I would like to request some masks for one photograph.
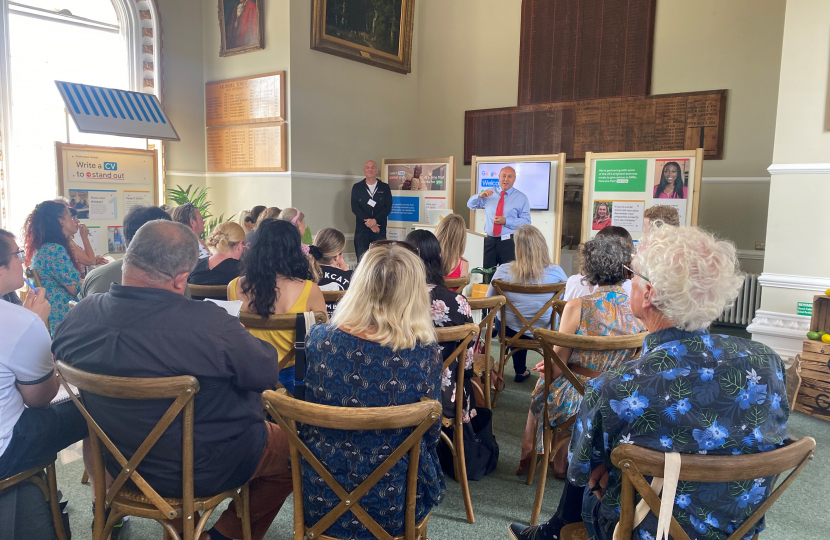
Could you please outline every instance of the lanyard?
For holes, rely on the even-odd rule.
[[[374,197],[377,192],[378,187],[377,180],[375,184],[374,183],[375,189],[375,190],[373,193],[368,184],[366,186],[367,191],[370,197],[370,199],[374,200]]]

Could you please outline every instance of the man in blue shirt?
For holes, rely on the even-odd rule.
[[[499,190],[485,190],[470,198],[466,206],[472,210],[484,209],[486,214],[485,223],[485,232],[487,236],[484,243],[483,267],[489,268],[515,260],[515,251],[513,237],[515,230],[522,225],[531,224],[529,202],[526,195],[513,187],[516,180],[516,173],[514,167],[506,166],[499,172]]]

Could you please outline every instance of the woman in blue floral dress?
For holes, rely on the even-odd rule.
[[[568,301],[560,325],[560,332],[589,336],[620,336],[643,332],[646,328],[631,312],[628,296],[621,286],[626,278],[622,265],[630,263],[632,247],[618,237],[603,236],[585,243],[580,247],[580,262],[581,272],[587,282],[597,287],[592,294]],[[550,426],[554,426],[565,421],[576,413],[581,402],[581,396],[554,365],[553,380],[547,400]],[[634,357],[635,350],[601,351],[588,351],[574,350],[556,346],[554,350],[564,362],[570,362],[596,372],[602,372],[626,362]],[[522,449],[522,459],[518,472],[523,473],[528,465],[535,435],[535,452],[543,453],[543,431],[544,379],[542,375],[538,380],[533,393]],[[554,459],[554,473],[559,478],[564,478],[567,466],[564,446]],[[541,361],[534,369],[543,373],[545,364]],[[584,385],[588,379],[577,373],[577,377]]]
[[[26,248],[26,263],[36,271],[46,292],[46,297],[52,307],[49,319],[50,333],[54,334],[55,326],[61,322],[70,309],[69,302],[77,300],[77,295],[81,282],[81,277],[75,266],[74,256],[68,241],[78,230],[77,222],[73,220],[69,210],[65,205],[54,201],[46,201],[37,205],[24,223],[24,240]]]
[[[311,327],[306,340],[306,400],[313,403],[342,407],[382,407],[417,403],[423,396],[440,401],[442,363],[431,318],[423,264],[417,255],[399,244],[373,247],[366,252],[354,274],[348,291],[341,301],[330,324]],[[410,429],[363,432],[305,426],[300,429],[300,436],[317,458],[321,460],[344,489],[351,492],[376,469],[410,433]],[[392,536],[403,534],[408,459],[405,455],[360,501],[362,508]],[[437,452],[441,425],[438,421],[421,439],[415,514],[416,523],[421,522],[443,499],[445,486]],[[310,527],[342,501],[309,465],[304,464],[302,473],[305,521]],[[361,540],[375,537],[349,510],[324,532],[336,538]]]

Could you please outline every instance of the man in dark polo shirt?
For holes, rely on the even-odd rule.
[[[55,357],[88,372],[124,377],[168,377],[191,374],[199,380],[200,390],[195,397],[194,448],[194,489],[196,497],[210,495],[240,486],[250,479],[250,500],[253,538],[262,538],[292,488],[287,440],[278,426],[263,419],[260,392],[273,388],[278,380],[278,354],[272,346],[254,337],[234,318],[213,303],[188,300],[183,295],[187,278],[199,258],[198,238],[188,227],[174,222],[158,220],[142,225],[130,243],[123,261],[122,285],[112,284],[108,293],[91,295],[80,302],[57,328],[52,347]],[[131,456],[166,410],[171,402],[124,400],[85,395],[85,403],[96,421],[125,455]],[[137,469],[162,496],[181,497],[181,425],[178,421],[162,436]],[[211,539],[241,538],[241,525],[232,504],[209,533]],[[120,470],[112,459],[107,466],[113,476]]]
[[[356,219],[354,241],[356,257],[358,262],[372,242],[386,238],[387,221],[392,209],[392,197],[389,185],[377,179],[378,170],[377,164],[372,160],[365,162],[364,169],[365,179],[353,185],[351,195],[351,207]]]

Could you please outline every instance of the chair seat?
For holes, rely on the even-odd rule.
[[[588,536],[587,531],[583,522],[580,522],[567,525],[561,529],[560,536],[561,540],[587,540]]]
[[[42,472],[56,461],[56,455],[47,461],[35,467],[6,478],[0,478],[0,491],[8,488],[28,479]]]
[[[125,509],[129,509],[129,514],[141,517],[146,517],[150,519],[167,519],[167,516],[162,514],[158,509],[142,492],[126,488],[121,489],[115,497],[112,503],[113,507],[120,507]],[[194,511],[203,511],[213,508],[228,498],[233,497],[238,493],[236,488],[214,496],[194,498]],[[178,498],[171,498],[165,497],[164,501],[168,504],[179,514],[182,512],[183,500]]]
[[[478,353],[474,354],[473,369],[474,375],[479,376],[479,377],[483,376],[487,367],[487,358],[484,354]],[[491,355],[490,360],[491,366],[494,362]]]

